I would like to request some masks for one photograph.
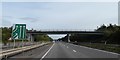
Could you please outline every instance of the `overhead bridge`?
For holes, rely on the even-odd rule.
[[[93,31],[62,31],[58,30],[60,31],[29,31],[26,33],[33,34],[103,34],[103,32]]]
[[[30,39],[31,41],[31,39],[34,40],[34,36],[33,38],[32,35],[41,34],[67,34],[68,40],[69,43],[70,41],[70,36],[69,38],[70,34],[85,34],[98,35],[103,35],[104,33],[103,32],[93,31],[88,31],[84,30],[86,31],[76,30],[46,30],[34,31],[30,30],[32,31],[27,31],[28,35],[29,33]]]

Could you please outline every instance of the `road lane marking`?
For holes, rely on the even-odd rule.
[[[68,45],[67,48],[69,48]]]
[[[73,52],[76,52],[76,50],[73,50]]]
[[[78,46],[84,48],[90,49],[102,52],[113,54],[118,55],[120,55],[120,54],[116,53],[103,50],[92,48],[84,46],[72,44],[69,45],[71,45]]]
[[[45,57],[53,47],[55,44],[55,42],[50,48],[42,57],[40,60],[42,60],[44,57],[45,59]]]

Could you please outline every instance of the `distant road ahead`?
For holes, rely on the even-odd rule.
[[[56,42],[53,44],[51,44],[41,47],[38,48],[33,50],[34,51],[29,52],[31,51],[25,52],[23,54],[19,54],[15,56],[11,57],[12,58],[40,58],[37,60],[47,60],[45,59],[49,60],[51,58],[57,59],[58,58],[79,58],[79,60],[85,58],[83,59],[88,59],[89,60],[89,59],[93,60],[93,58],[104,58],[106,60],[110,60],[110,59],[112,60],[116,60],[112,58],[118,58],[118,56],[119,54],[108,52],[100,50],[94,49],[89,48],[85,47],[72,44],[63,42]],[[109,59],[108,59],[106,58],[111,58]],[[98,60],[100,59],[95,59]]]

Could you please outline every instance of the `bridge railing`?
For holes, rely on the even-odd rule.
[[[41,29],[39,30],[31,30],[34,31],[95,31],[95,29]]]

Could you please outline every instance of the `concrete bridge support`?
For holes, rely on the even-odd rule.
[[[32,41],[30,42],[34,42],[34,36],[33,38],[32,34],[28,34],[27,40]]]
[[[70,39],[71,34],[67,34],[68,40],[68,42],[71,42]]]

